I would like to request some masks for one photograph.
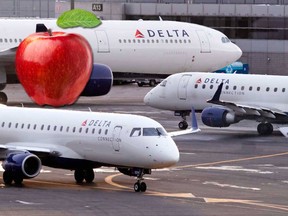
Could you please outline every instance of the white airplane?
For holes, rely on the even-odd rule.
[[[159,123],[147,117],[136,115],[96,112],[71,111],[56,109],[28,108],[20,107],[9,107],[4,105],[0,105],[0,157],[4,171],[3,176],[3,180],[5,184],[10,184],[14,181],[17,184],[21,184],[24,178],[34,178],[39,174],[42,165],[64,169],[75,170],[74,176],[77,183],[82,183],[84,180],[89,183],[94,180],[94,173],[93,168],[98,168],[102,166],[108,166],[117,167],[120,172],[126,175],[138,177],[134,187],[135,192],[146,191],[146,185],[142,178],[146,174],[151,174],[151,169],[156,169],[169,167],[177,163],[179,159],[179,151],[175,143],[171,137]],[[199,131],[194,111],[193,114],[193,128],[185,131],[192,133]]]
[[[190,113],[189,107],[193,106],[196,111],[202,111],[202,120],[205,125],[213,127],[227,127],[244,119],[255,120],[260,123],[257,128],[258,134],[267,135],[273,133],[273,128],[272,124],[288,124],[288,89],[287,85],[288,81],[288,76],[265,75],[223,74],[210,73],[192,72],[190,73],[183,73],[175,74],[170,76],[157,86],[147,93],[144,100],[147,105],[157,108],[162,109],[175,111],[175,115],[181,116],[184,120],[179,123],[179,128],[183,129],[187,128],[186,116]]]
[[[122,21],[103,21],[99,27],[91,29],[78,28],[62,29],[57,26],[55,19],[9,19],[0,19],[0,87],[4,88],[6,83],[6,72],[10,75],[11,67],[14,74],[14,58],[17,47],[22,40],[31,34],[35,32],[37,24],[37,31],[45,31],[45,27],[52,29],[54,31],[64,31],[78,33],[84,36],[89,42],[92,48],[94,56],[94,62],[107,65],[112,69],[114,78],[121,77],[132,78],[144,74],[149,77],[166,77],[171,74],[179,72],[192,71],[213,71],[223,67],[237,60],[242,54],[241,49],[230,41],[224,34],[218,31],[207,27],[189,23],[170,21]],[[103,79],[111,80],[112,76],[108,73]],[[99,79],[96,72],[93,80]],[[99,91],[91,89],[94,94]],[[97,88],[98,84],[89,88]],[[0,99],[4,97],[2,92]]]

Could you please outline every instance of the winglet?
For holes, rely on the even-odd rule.
[[[194,132],[195,129],[195,131],[199,129],[197,121],[194,107],[192,107],[191,112],[191,127]]]
[[[215,102],[219,101],[223,86],[223,81],[218,87],[213,97],[211,97],[213,98],[207,101],[208,103],[211,102],[209,103],[214,102]]]
[[[288,138],[288,127],[280,127],[279,129],[282,134],[287,138]]]

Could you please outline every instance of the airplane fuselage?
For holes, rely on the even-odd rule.
[[[35,31],[36,24],[41,23],[55,31],[62,31],[78,33],[84,36],[89,42],[93,50],[94,58],[94,63],[102,63],[107,65],[112,69],[113,73],[120,72],[131,73],[158,74],[167,75],[179,72],[192,71],[211,71],[216,70],[234,62],[240,57],[242,53],[238,46],[234,44],[222,33],[216,30],[206,27],[194,24],[180,22],[168,21],[104,21],[99,27],[92,29],[77,28],[61,29],[57,26],[55,19],[0,19],[1,32],[0,33],[0,50],[6,49],[18,46],[20,41]],[[76,50],[71,52],[78,52]]]
[[[246,75],[242,74],[226,74],[208,73],[195,72],[191,73],[181,73],[172,75],[165,80],[159,85],[153,89],[144,98],[146,104],[157,108],[176,111],[177,110],[189,110],[193,104],[195,110],[202,110],[206,107],[212,105],[207,103],[207,100],[211,99],[220,84],[223,83],[223,87],[220,100],[228,101],[252,106],[271,108],[277,109],[287,113],[288,95],[288,89],[287,85],[288,81],[288,77],[284,76],[270,75],[254,75],[250,74]]]

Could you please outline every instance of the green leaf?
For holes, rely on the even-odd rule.
[[[63,13],[58,17],[57,21],[57,25],[62,28],[70,28],[77,27],[90,28],[94,28],[101,24],[102,23],[101,21],[95,14],[85,10],[81,9],[72,9],[74,10],[67,11]]]

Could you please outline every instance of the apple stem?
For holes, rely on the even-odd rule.
[[[47,30],[50,36],[52,36],[52,29],[49,29]]]

